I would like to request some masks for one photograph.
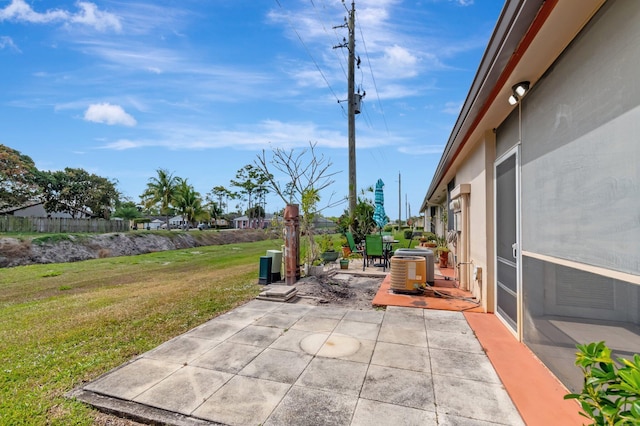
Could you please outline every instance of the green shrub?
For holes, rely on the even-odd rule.
[[[318,238],[316,242],[317,242],[321,252],[334,251],[335,251],[334,242],[332,236],[328,235],[329,234],[324,234]]]
[[[61,241],[72,241],[74,237],[68,234],[51,234],[40,237],[34,238],[31,241],[33,245],[53,244],[57,243]]]
[[[411,229],[405,229],[403,232],[404,238],[408,240],[410,240],[412,238],[413,232]]]
[[[635,354],[632,360],[618,358],[621,368],[611,357],[611,350],[602,341],[583,345],[577,345],[579,352],[577,352],[575,364],[580,367],[584,375],[584,385],[581,393],[565,395],[564,399],[577,399],[583,410],[580,414],[594,421],[591,425],[640,425],[640,355]]]
[[[427,241],[436,241],[437,237],[434,233],[430,232],[423,232],[423,236],[426,240]]]

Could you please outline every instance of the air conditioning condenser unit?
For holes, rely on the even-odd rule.
[[[400,256],[396,255],[391,258],[391,282],[390,287],[392,291],[396,293],[415,294],[423,293],[425,287],[427,268],[425,258],[420,256]]]

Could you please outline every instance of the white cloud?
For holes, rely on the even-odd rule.
[[[431,155],[436,154],[441,155],[445,147],[443,145],[416,145],[412,146],[402,146],[398,148],[398,151],[405,154],[414,155]]]
[[[0,36],[0,49],[9,48],[21,53],[20,49],[16,46],[11,37],[7,36]]]
[[[67,12],[60,10],[50,10],[44,13],[35,12],[24,0],[12,0],[10,4],[3,9],[0,9],[0,21],[8,20],[21,21],[32,23],[45,23],[55,21],[63,21],[68,19],[69,15]]]
[[[70,16],[70,22],[83,24],[94,28],[100,31],[104,31],[112,28],[118,32],[122,29],[120,21],[116,15],[106,12],[98,10],[98,8],[95,4],[87,2],[78,2],[78,7],[82,10],[78,13]]]
[[[462,102],[446,102],[445,105],[444,109],[441,111],[447,114],[457,115],[460,113],[462,106]]]
[[[93,104],[89,106],[84,115],[84,119],[91,122],[104,123],[110,125],[122,125],[130,127],[135,126],[137,123],[133,117],[124,111],[122,107],[118,105],[112,105],[108,103],[103,103],[99,104]]]
[[[124,150],[145,147],[161,147],[171,150],[196,150],[222,148],[231,148],[249,150],[260,150],[268,146],[288,149],[306,147],[310,141],[317,143],[319,147],[334,148],[344,148],[346,144],[346,137],[334,129],[320,129],[316,124],[309,122],[297,122],[289,123],[276,120],[265,120],[254,124],[242,126],[242,129],[203,129],[186,123],[160,123],[147,129],[156,135],[151,139],[125,140],[119,140],[102,145],[101,149]]]
[[[395,70],[395,77],[400,78],[408,78],[417,76],[417,71],[416,67],[419,60],[406,49],[398,45],[393,45],[385,49],[384,60],[386,69],[391,70]]]
[[[65,24],[77,23],[89,26],[101,31],[112,28],[116,31],[121,31],[121,24],[119,18],[115,15],[111,13],[98,10],[98,8],[94,3],[86,2],[78,2],[77,5],[81,10],[76,13],[71,13],[67,11],[59,9],[48,10],[43,13],[34,11],[30,5],[24,0],[12,0],[10,4],[4,8],[0,10],[0,22],[12,20],[18,22],[38,23],[61,22]]]
[[[129,140],[124,139],[122,140],[118,140],[118,141],[107,144],[104,148],[110,149],[118,151],[123,150],[138,148],[144,145],[144,144],[137,143]]]
[[[462,6],[469,6],[474,4],[474,0],[449,0],[457,3]]]

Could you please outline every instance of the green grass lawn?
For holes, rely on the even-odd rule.
[[[72,263],[28,266],[0,269],[0,425],[38,424],[91,425],[97,413],[85,405],[64,398],[65,393],[84,382],[89,381],[134,357],[256,296],[260,288],[257,284],[259,258],[269,249],[280,249],[281,240],[202,247],[127,257],[101,259]]]

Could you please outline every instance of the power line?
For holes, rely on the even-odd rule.
[[[387,134],[390,135],[386,120],[386,117],[383,109],[376,82],[367,48],[361,24],[359,28],[367,62],[370,72],[372,79],[373,84],[375,89],[378,102]],[[379,147],[376,147],[376,151],[379,159],[371,153],[370,152],[371,157],[375,159],[378,164],[382,162],[379,160],[385,158]],[[369,117],[370,127],[373,128],[372,122],[368,114],[368,108],[367,110],[367,119]],[[361,69],[362,78],[364,79],[364,74]]]
[[[321,15],[313,0],[310,0],[315,12],[318,17],[318,19],[321,23],[323,29],[327,36],[331,37],[331,36],[325,25],[324,19]],[[332,49],[337,58],[344,75],[347,79],[347,72],[342,61],[340,59],[338,52],[334,49]],[[336,40],[340,43],[340,37],[337,32],[335,26],[333,30]],[[344,63],[346,63],[347,59],[342,50]],[[327,9],[326,8],[323,1],[323,9]]]
[[[383,119],[384,124],[388,135],[389,135],[389,130],[387,125],[386,118],[379,95],[379,93],[371,64],[370,59],[367,48],[361,25],[360,26],[360,31],[363,45],[365,52],[365,54],[370,71],[375,90],[377,99],[379,104]]]
[[[304,42],[302,38],[297,30],[293,25],[287,13],[284,14],[290,26],[297,36],[302,45],[316,67],[326,84],[329,89],[339,104],[341,99],[338,98],[330,84],[319,66],[317,62]],[[278,5],[282,10],[284,12],[284,9],[281,4],[279,0],[275,0]],[[344,108],[340,105],[343,110],[344,112]]]

